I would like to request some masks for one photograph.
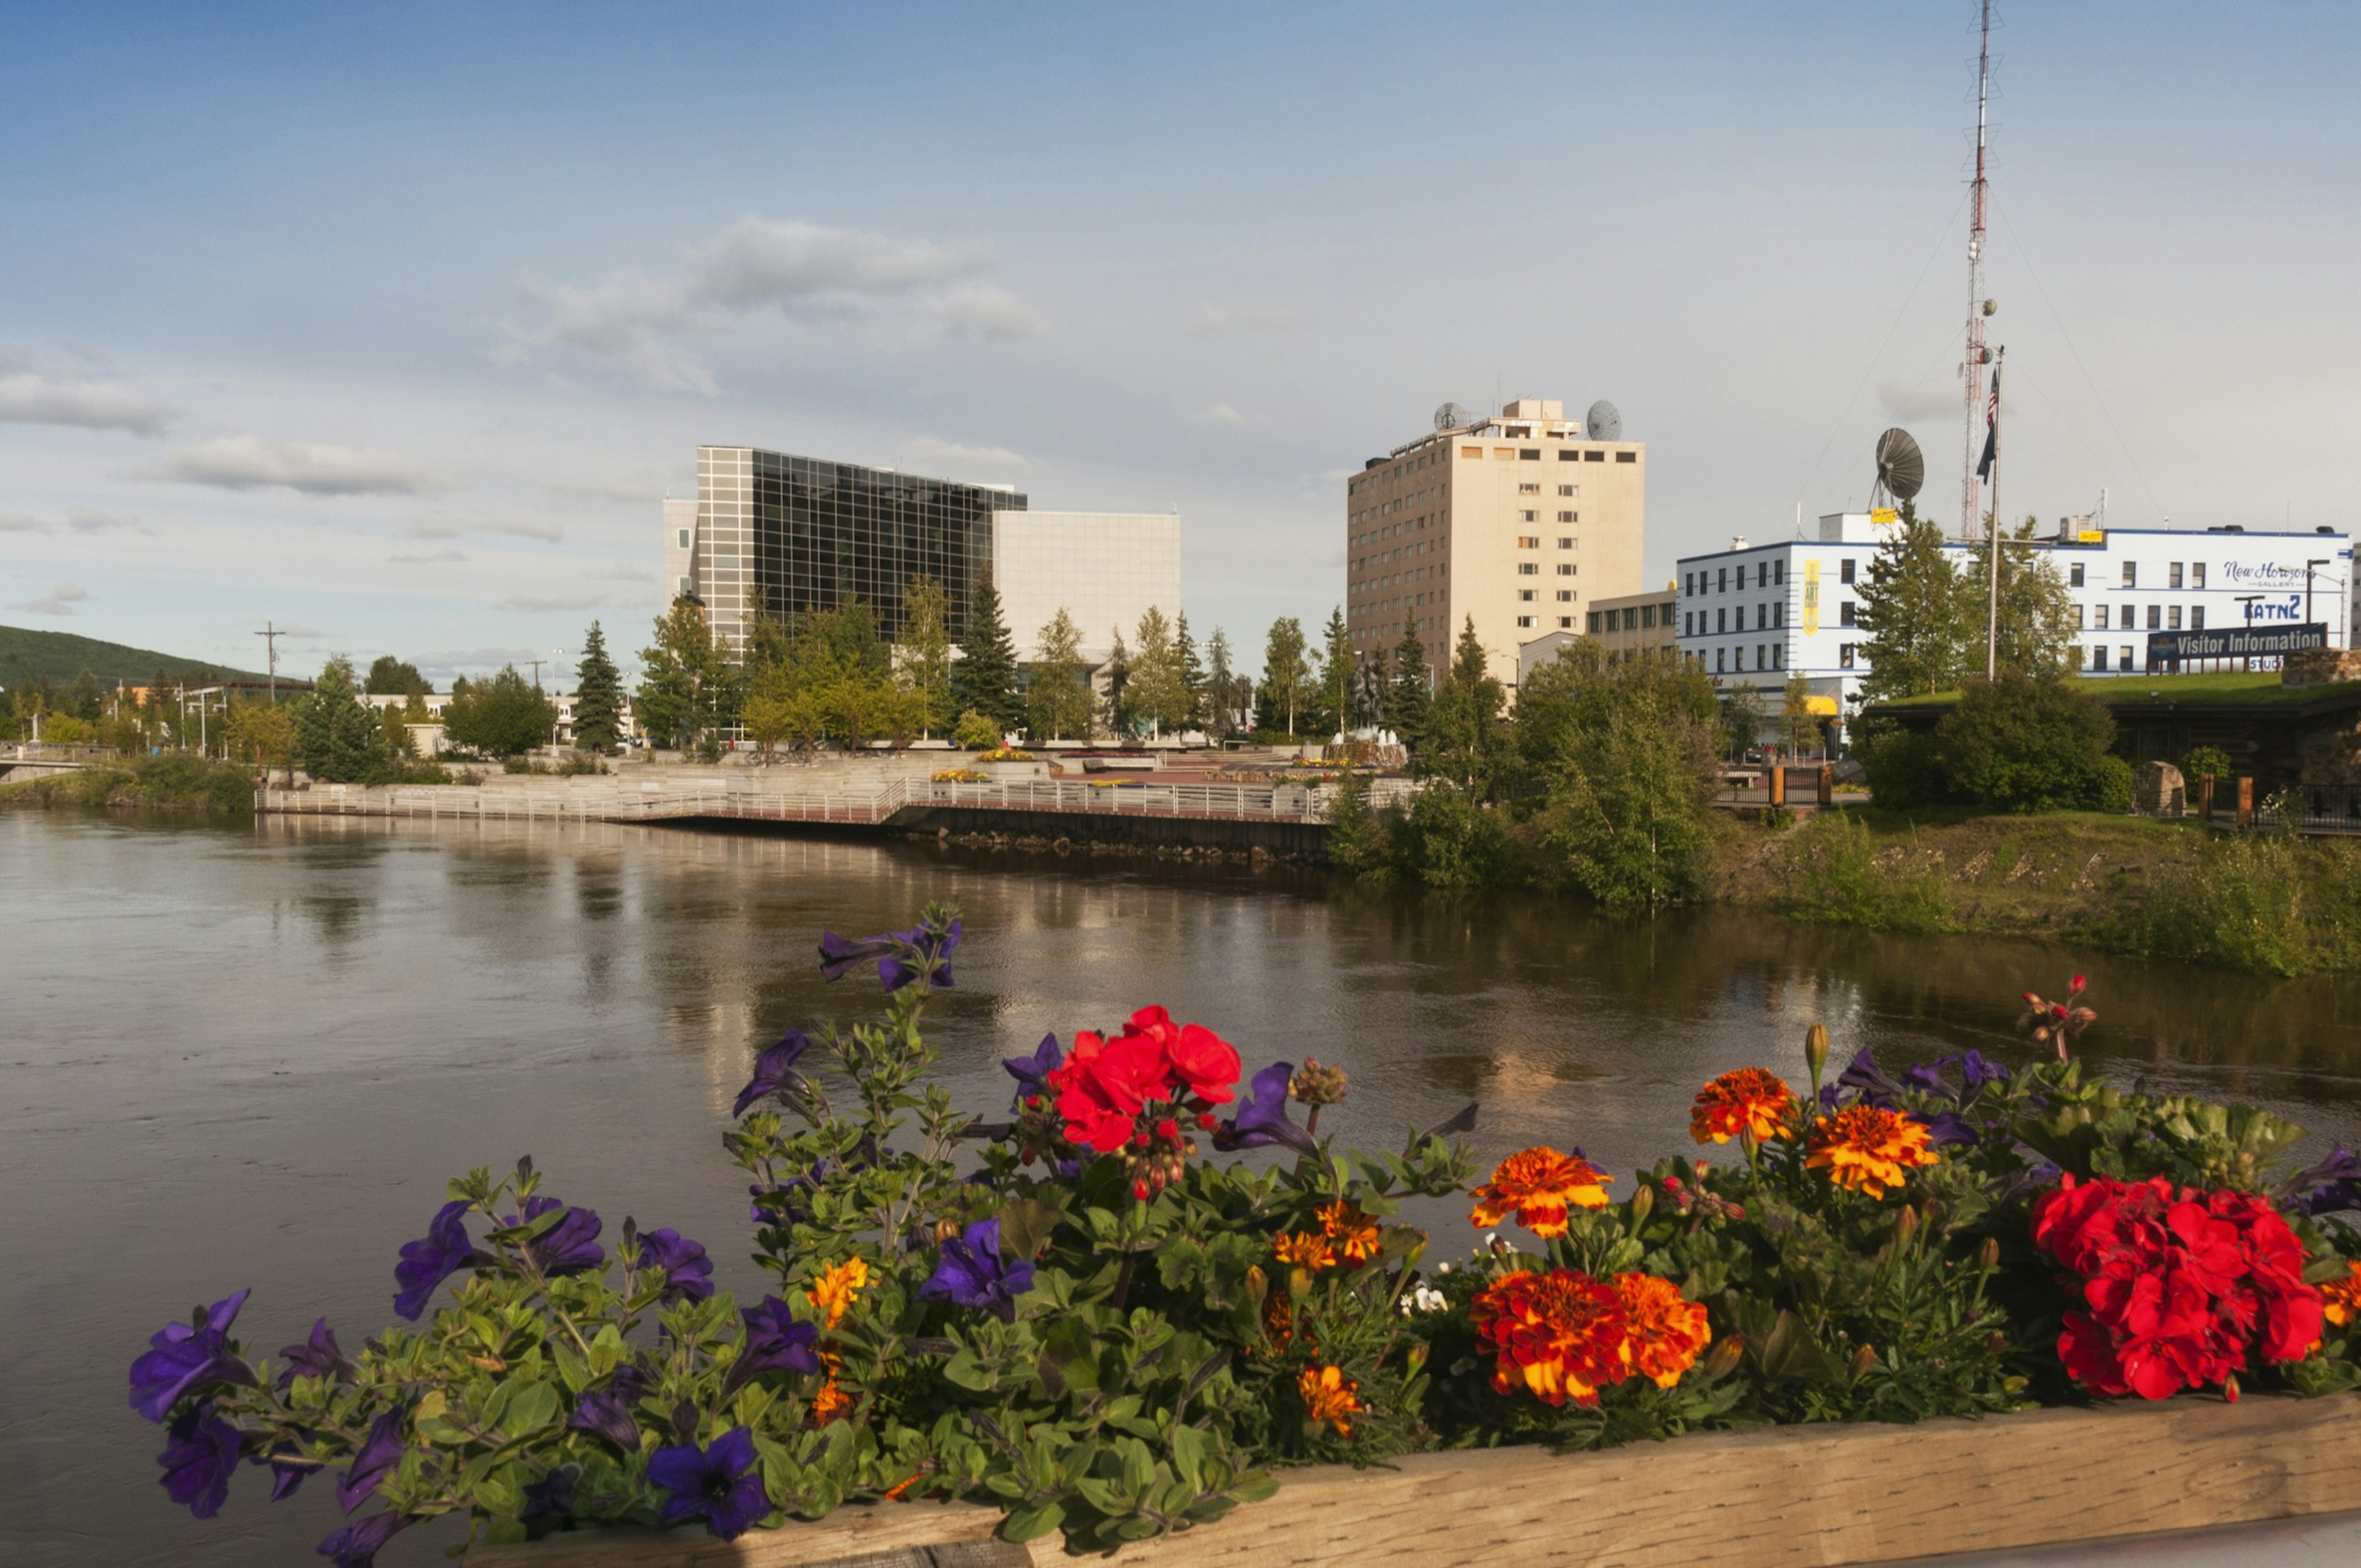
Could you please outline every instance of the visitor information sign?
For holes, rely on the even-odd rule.
[[[2189,661],[2276,656],[2328,646],[2327,623],[2309,622],[2268,627],[2236,627],[2215,630],[2151,632],[2147,640],[2149,667]]]

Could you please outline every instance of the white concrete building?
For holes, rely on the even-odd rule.
[[[1081,630],[1082,658],[1095,666],[1108,658],[1118,629],[1127,646],[1135,642],[1137,624],[1152,605],[1170,622],[1180,613],[1180,521],[1179,514],[1023,510],[994,511],[991,553],[993,581],[1001,599],[1003,617],[1021,663],[1035,658],[1041,630],[1062,607]]]
[[[2326,622],[2332,647],[2348,645],[2352,537],[2325,529],[2309,532],[2089,528],[2087,518],[2064,519],[2057,537],[2037,543],[2069,584],[2083,634],[2079,666],[2087,674],[2143,673],[2148,631],[2275,624]],[[1891,528],[1891,513],[1845,513],[1819,518],[1817,537],[1754,544],[1741,537],[1729,549],[1678,561],[1677,646],[1725,688],[1742,684],[1774,691],[1800,672],[1817,695],[1853,703],[1868,669],[1866,633],[1858,624],[1860,587]],[[1951,543],[1946,550],[1964,565],[1967,547]]]

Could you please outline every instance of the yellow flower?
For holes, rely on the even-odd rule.
[[[1280,1236],[1274,1241],[1274,1255],[1279,1263],[1315,1271],[1334,1266],[1336,1260],[1333,1245],[1327,1237],[1308,1233],[1299,1233]]]
[[[2332,1326],[2342,1327],[2361,1320],[2361,1262],[2348,1264],[2349,1274],[2345,1278],[2323,1284],[2318,1288],[2322,1299],[2323,1319]]]
[[[1377,1255],[1380,1247],[1378,1225],[1355,1204],[1339,1200],[1315,1211],[1324,1234],[1345,1260],[1356,1265],[1365,1263]]]
[[[1298,1386],[1309,1425],[1332,1424],[1339,1436],[1351,1436],[1350,1418],[1366,1409],[1357,1398],[1357,1383],[1345,1377],[1340,1367],[1330,1365],[1315,1369],[1307,1368],[1299,1376]]]
[[[1786,1132],[1792,1095],[1787,1084],[1768,1070],[1750,1067],[1726,1073],[1707,1083],[1694,1100],[1691,1115],[1691,1133],[1696,1143],[1724,1143],[1749,1131],[1759,1144]]]
[[[807,1302],[823,1314],[824,1326],[830,1331],[838,1327],[860,1292],[868,1284],[870,1269],[865,1260],[857,1256],[828,1268],[807,1294]]]
[[[1518,1223],[1543,1239],[1567,1234],[1569,1207],[1603,1208],[1608,1201],[1602,1187],[1611,1179],[1585,1159],[1542,1146],[1510,1155],[1498,1165],[1490,1181],[1472,1190],[1476,1203],[1470,1221],[1480,1228],[1496,1225],[1513,1211]]]
[[[1874,1201],[1883,1198],[1887,1190],[1903,1186],[1909,1170],[1937,1164],[1927,1130],[1902,1113],[1857,1103],[1818,1119],[1809,1137],[1806,1167],[1826,1169],[1832,1182],[1862,1192]]]

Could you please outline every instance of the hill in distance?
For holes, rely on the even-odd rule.
[[[180,678],[194,671],[210,679],[263,682],[265,674],[227,668],[203,661],[68,633],[0,626],[0,685],[13,690],[33,685],[44,675],[56,685],[70,685],[86,669],[110,687],[118,681],[145,685],[161,670]],[[281,686],[304,684],[281,674]]]

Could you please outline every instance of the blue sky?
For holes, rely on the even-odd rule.
[[[1928,448],[1930,497],[1955,497],[1972,7],[1947,0],[1905,6],[434,6],[16,7],[0,76],[0,619],[252,664],[265,618],[301,629],[288,661],[394,651],[438,674],[577,646],[593,615],[628,653],[655,612],[656,499],[692,491],[695,444],[738,442],[1019,486],[1043,507],[1181,510],[1191,624],[1256,648],[1274,615],[1323,619],[1342,594],[1344,475],[1422,430],[1441,400],[1612,398],[1651,451],[1649,576],[1681,554],[1864,499],[1875,433],[1901,422]],[[2105,486],[2118,523],[2347,525],[2361,348],[2353,300],[2361,10],[2343,5],[2004,5],[1990,284],[2011,369],[2008,510],[2087,511]]]

